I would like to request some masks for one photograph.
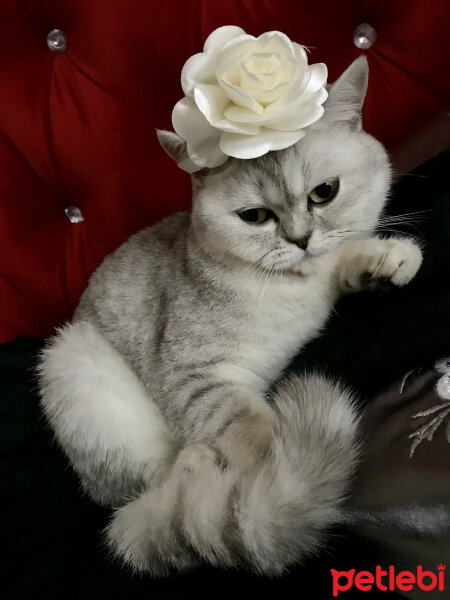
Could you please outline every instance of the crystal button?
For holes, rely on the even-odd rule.
[[[84,217],[82,211],[77,206],[73,205],[66,207],[65,210],[65,214],[70,222],[76,224],[74,223],[79,223],[84,221]]]
[[[61,30],[57,29],[53,29],[48,33],[47,38],[47,45],[50,50],[55,53],[61,53],[66,51],[67,47],[67,39],[65,35]]]
[[[353,41],[355,46],[361,49],[368,49],[375,43],[377,36],[376,30],[370,25],[366,23],[362,23],[356,27],[353,34]]]

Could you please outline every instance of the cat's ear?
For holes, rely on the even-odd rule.
[[[368,85],[368,63],[365,56],[361,56],[355,60],[329,89],[329,95],[327,100],[324,105],[325,112],[324,117],[327,122],[349,122],[356,129],[362,128],[362,109]]]
[[[186,142],[179,136],[176,133],[164,130],[156,130],[158,139],[162,147],[171,158],[178,164],[188,159],[189,159]]]
[[[158,139],[162,147],[166,152],[177,164],[181,169],[191,174],[196,174],[199,169],[190,158],[187,149],[187,143],[176,133],[165,130],[156,130]]]

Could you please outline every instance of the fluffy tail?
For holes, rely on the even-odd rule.
[[[170,474],[162,486],[147,491],[117,510],[107,532],[108,541],[115,552],[135,570],[149,572],[155,576],[166,575],[173,569],[186,570],[203,561],[222,566],[243,566],[258,573],[278,575],[319,548],[326,528],[338,519],[340,505],[345,496],[349,478],[354,468],[358,453],[356,434],[357,417],[353,401],[349,392],[317,375],[310,375],[303,378],[291,377],[280,386],[274,397],[274,408],[276,415],[276,434],[272,454],[252,472],[243,473],[231,467],[223,466],[214,451],[202,445],[191,445],[181,452]]]

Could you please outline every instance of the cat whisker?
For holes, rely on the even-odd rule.
[[[346,230],[333,230],[329,232],[326,233],[325,237],[328,238],[343,238],[347,239],[359,233],[362,233],[362,231],[348,229]]]
[[[221,263],[224,256],[230,252],[237,248],[241,245],[239,242],[238,244],[234,244],[225,248],[216,255],[216,258],[217,262]]]
[[[430,177],[425,175],[419,175],[412,173],[396,173],[394,174],[398,177],[413,177],[426,179],[430,179]]]
[[[405,213],[401,213],[396,215],[384,215],[380,216],[379,221],[380,222],[404,221],[409,220],[413,217],[412,220],[423,219],[427,217],[427,213],[432,212],[436,209],[432,208],[431,209],[427,209]]]
[[[268,272],[261,293],[260,299],[258,305],[260,310],[262,305],[262,304],[265,292],[266,292],[267,286],[270,280],[273,273],[275,267],[273,265]]]
[[[255,285],[256,288],[261,280],[262,280],[267,269],[264,265],[261,264],[262,262],[268,255],[277,250],[278,249],[274,248],[263,254],[260,258],[253,262],[247,267],[246,272],[250,273],[248,284],[245,288],[242,293],[245,294],[251,286]],[[259,275],[258,279],[255,284],[255,278]]]
[[[421,240],[425,239],[421,231],[415,226],[411,223],[408,224],[416,231],[418,235],[414,235],[408,232],[400,231],[391,227],[386,227],[386,225],[379,225],[375,231],[382,233],[391,233],[400,234],[405,237],[409,237],[413,239],[421,239]]]
[[[251,284],[252,286],[258,274],[261,274],[256,284],[257,285],[263,276],[265,271],[267,270],[265,266],[261,264],[264,259],[271,253],[276,249],[271,249],[263,255],[258,259],[249,265],[246,272],[250,272],[249,281],[248,279],[248,284],[245,289],[246,292],[249,288]]]
[[[268,270],[264,267],[260,267],[255,273],[254,277],[251,279],[254,281],[249,281],[249,285],[246,290],[248,290],[250,286],[254,284],[255,288],[257,289],[260,283],[264,280],[264,276],[266,275],[267,271]],[[255,279],[258,274],[258,277],[255,282]]]
[[[405,218],[403,219],[393,219],[379,220],[378,225],[412,225],[416,223],[418,221],[422,219],[418,217],[414,219]]]
[[[258,265],[259,267],[258,263],[260,263],[270,254],[276,250],[276,248],[272,249],[269,250],[269,251],[265,253],[258,259],[252,263],[250,264],[249,269],[254,267]]]
[[[317,216],[320,221],[329,229],[331,229],[333,228],[332,225],[328,219],[322,215],[318,214]]]
[[[424,237],[422,233],[417,228],[413,228],[418,232],[418,235],[414,235],[411,233],[407,233],[401,232],[402,237],[405,237],[410,238],[414,240],[424,240]],[[392,233],[397,234],[401,233],[398,230],[386,227],[381,227],[376,229],[376,231],[380,233]]]

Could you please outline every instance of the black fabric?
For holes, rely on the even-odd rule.
[[[296,589],[299,597],[308,597],[312,588],[315,598],[331,598],[331,583],[330,568],[347,569],[355,567],[364,542],[356,542],[344,531],[333,531],[330,545],[321,561],[311,560],[282,578],[272,580],[234,571],[225,571],[206,567],[189,575],[157,580],[135,576],[112,560],[102,542],[101,532],[107,523],[108,513],[81,495],[77,479],[52,437],[52,433],[40,415],[33,371],[36,353],[42,345],[42,341],[17,339],[0,347],[0,426],[1,434],[0,457],[0,529],[1,533],[0,558],[0,596],[2,600],[45,599],[103,600],[149,598],[156,600],[245,598],[249,592],[260,598],[287,597],[290,590]],[[374,547],[369,545],[365,551],[366,558],[377,556]],[[347,599],[354,595],[347,591]]]
[[[341,528],[331,532],[330,542],[320,559],[311,559],[281,579],[270,580],[233,571],[205,568],[188,575],[159,580],[134,576],[111,559],[102,543],[101,531],[107,523],[108,513],[81,495],[78,483],[65,458],[52,440],[51,432],[40,415],[33,371],[35,356],[43,341],[18,339],[0,347],[0,499],[0,529],[2,538],[0,564],[0,594],[2,598],[17,600],[26,598],[121,599],[136,598],[171,599],[247,597],[249,591],[259,598],[286,597],[294,592],[297,598],[332,598],[330,568],[341,570],[362,569],[379,557],[382,550]],[[414,224],[394,228],[424,238],[426,242],[426,257],[424,265],[415,281],[406,288],[385,293],[360,294],[341,300],[323,335],[304,350],[294,363],[293,369],[300,372],[314,367],[343,379],[358,392],[362,401],[368,400],[410,368],[430,363],[436,358],[450,354],[450,201],[447,182],[448,153],[436,158],[402,180],[395,188],[389,214],[423,211],[413,217]],[[343,597],[352,598],[361,593],[348,591]],[[380,592],[363,592],[370,597],[381,596]]]
[[[383,230],[388,234],[393,230],[414,237],[424,245],[424,262],[417,276],[408,286],[401,288],[392,287],[388,292],[367,292],[344,297],[338,304],[324,334],[307,346],[295,360],[292,369],[298,373],[315,368],[326,371],[351,385],[363,399],[369,399],[407,371],[419,366],[431,365],[435,359],[450,355],[450,190],[449,179],[450,151],[447,151],[404,177],[394,188],[387,212],[390,216],[412,214],[403,225],[395,225]]]

